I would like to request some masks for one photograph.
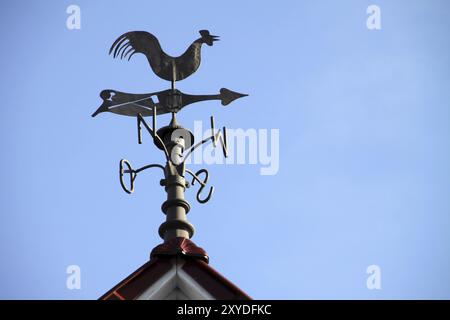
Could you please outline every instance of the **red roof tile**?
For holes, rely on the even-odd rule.
[[[192,241],[182,238],[177,238],[159,245],[152,250],[150,261],[146,263],[102,296],[100,300],[121,300],[136,299],[163,276],[173,268],[172,258],[179,257],[184,263],[181,268],[186,273],[215,299],[229,300],[234,299],[242,299],[247,300],[251,298],[245,293],[210,266],[208,264],[208,257],[206,253],[203,249],[196,246]]]

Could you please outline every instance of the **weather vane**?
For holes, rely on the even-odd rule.
[[[233,101],[246,95],[222,87],[218,94],[200,95],[185,94],[175,88],[176,81],[184,80],[198,70],[201,62],[201,48],[203,44],[210,46],[219,39],[207,30],[199,30],[201,37],[194,41],[180,57],[172,57],[163,51],[157,38],[149,32],[139,31],[129,32],[122,35],[111,46],[109,53],[116,57],[131,59],[134,54],[141,53],[146,56],[152,70],[158,77],[171,82],[171,88],[167,90],[142,94],[133,94],[112,90],[104,90],[99,94],[104,103],[92,114],[92,118],[103,112],[110,112],[121,115],[137,117],[138,143],[142,144],[142,125],[153,138],[154,144],[164,152],[166,162],[164,166],[160,164],[150,164],[134,170],[129,161],[125,159],[120,160],[119,173],[120,183],[125,192],[130,193],[134,192],[134,183],[138,173],[150,168],[159,168],[163,170],[165,176],[159,183],[164,186],[167,194],[167,199],[162,205],[162,210],[166,215],[166,221],[159,227],[159,235],[166,241],[176,237],[191,238],[194,233],[194,227],[187,220],[186,216],[190,209],[190,205],[184,198],[185,189],[197,182],[199,187],[196,197],[198,202],[205,203],[209,201],[215,188],[210,187],[207,194],[203,196],[203,191],[208,182],[209,174],[205,168],[194,173],[185,167],[185,161],[195,149],[207,142],[212,142],[215,148],[220,142],[225,157],[227,157],[227,149],[226,128],[216,131],[213,117],[210,118],[211,126],[211,136],[195,144],[192,132],[178,124],[176,118],[176,113],[186,106],[198,102],[210,100],[220,100],[222,105],[227,105]],[[172,113],[171,122],[166,126],[157,129],[156,119],[158,115]],[[143,118],[147,116],[152,116],[152,128]],[[186,173],[193,177],[190,184],[186,179]]]

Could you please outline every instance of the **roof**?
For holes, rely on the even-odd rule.
[[[153,249],[150,260],[102,296],[100,300],[130,300],[134,299],[145,300],[180,299],[178,300],[193,299],[247,300],[251,298],[208,264],[209,260],[206,252],[201,248],[195,245],[191,240],[183,238],[175,238],[160,245]]]

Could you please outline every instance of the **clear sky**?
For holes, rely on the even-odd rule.
[[[222,38],[212,47],[203,47],[203,62],[196,74],[178,84],[178,88],[189,93],[216,93],[221,86],[251,95],[228,106],[213,101],[184,109],[177,120],[192,129],[195,120],[203,120],[206,128],[210,114],[216,117],[216,126],[226,125],[230,128],[279,129],[280,165],[277,175],[260,176],[260,165],[207,165],[216,193],[207,205],[195,203],[195,191],[189,188],[187,197],[193,207],[188,217],[198,230],[192,241],[209,252],[211,265],[254,298],[279,299],[311,299],[450,298],[450,19],[450,1],[393,1],[165,1],[1,1],[0,99],[1,190],[0,197],[0,298],[95,299],[147,261],[151,249],[162,241],[156,231],[165,218],[159,207],[166,196],[159,184],[160,171],[149,171],[138,176],[134,195],[123,193],[118,182],[118,162],[125,157],[137,166],[164,160],[145,135],[143,145],[137,145],[135,119],[109,114],[89,117],[100,104],[99,91],[109,88],[127,92],[141,93],[167,89],[169,84],[153,75],[144,56],[136,54],[129,63],[107,56],[110,45],[125,31],[145,30],[157,35],[166,53],[180,55],[203,28]],[[366,28],[367,7],[373,3],[381,8],[381,31]],[[66,288],[66,267],[77,264],[81,269],[81,290]],[[66,8],[73,3],[81,8],[81,30],[68,30]],[[366,267],[377,264],[381,271],[381,290],[368,290]],[[170,118],[162,115],[158,124],[166,124]]]

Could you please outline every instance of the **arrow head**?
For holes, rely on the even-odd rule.
[[[237,99],[243,97],[248,96],[248,94],[243,94],[235,92],[225,88],[221,88],[220,91],[220,96],[222,105],[225,106]]]

